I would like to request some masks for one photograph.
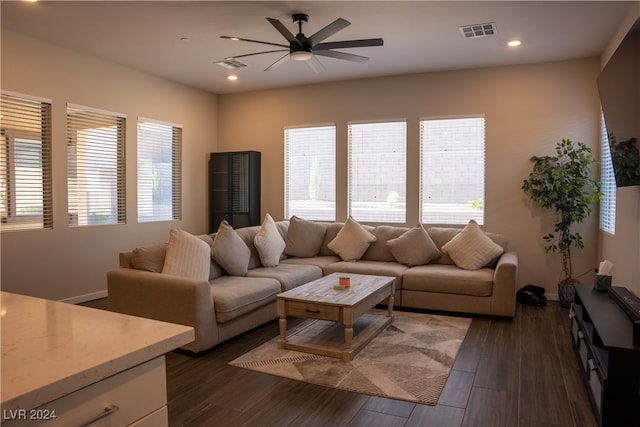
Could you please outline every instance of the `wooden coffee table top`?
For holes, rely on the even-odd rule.
[[[328,304],[340,306],[351,306],[356,305],[361,301],[396,279],[394,277],[357,274],[347,273],[333,273],[280,294],[279,293],[278,298],[296,301],[303,301]],[[343,290],[337,290],[332,287],[338,285],[339,277],[351,277],[351,286]]]

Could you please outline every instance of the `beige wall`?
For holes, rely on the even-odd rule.
[[[602,260],[606,259],[614,263],[614,268],[612,272],[614,286],[624,286],[631,290],[636,296],[640,297],[640,186],[619,188],[616,193],[616,222],[615,235],[599,231],[599,256]],[[603,68],[631,27],[640,17],[640,1],[632,7],[601,57],[601,67]]]
[[[216,150],[216,129],[217,99],[215,95],[174,83],[108,62],[26,37],[3,28],[1,43],[1,89],[51,99],[53,103],[53,175],[54,229],[1,233],[1,286],[3,290],[53,299],[81,300],[106,294],[106,272],[118,265],[118,252],[145,243],[167,240],[170,228],[178,227],[194,233],[207,232],[207,153]],[[126,143],[127,169],[127,224],[69,228],[66,223],[66,102],[127,114]],[[136,121],[139,116],[183,125],[183,198],[182,221],[138,224],[136,208]]]
[[[504,233],[520,257],[520,285],[531,283],[545,286],[552,298],[559,273],[559,256],[543,254],[541,236],[552,229],[554,217],[529,203],[519,187],[530,170],[529,156],[551,154],[555,144],[561,137],[583,141],[598,151],[599,111],[595,80],[599,67],[598,58],[553,63],[370,79],[216,96],[23,36],[2,29],[2,89],[53,99],[54,141],[54,229],[46,231],[8,232],[2,233],[2,289],[54,299],[84,298],[105,294],[107,270],[116,266],[118,251],[165,239],[170,228],[179,227],[196,234],[208,230],[206,182],[207,152],[255,149],[263,152],[262,214],[269,212],[279,220],[283,215],[283,129],[287,126],[333,123],[337,125],[338,161],[338,219],[346,218],[346,128],[349,121],[405,118],[408,123],[408,226],[418,222],[418,123],[421,118],[483,114],[486,118],[486,230]],[[127,141],[127,225],[68,228],[66,222],[65,106],[67,102],[128,114]],[[141,116],[183,124],[183,221],[137,225],[135,206],[135,119]],[[579,227],[588,248],[576,252],[574,268],[587,282],[597,261],[597,215]]]
[[[549,297],[554,297],[560,272],[559,255],[544,255],[542,235],[553,230],[555,217],[528,202],[520,188],[531,168],[529,158],[533,155],[552,154],[557,141],[565,137],[584,142],[599,152],[599,103],[595,81],[599,68],[598,58],[552,63],[449,72],[430,73],[331,83],[219,96],[218,127],[218,144],[221,151],[253,149],[262,151],[262,215],[268,212],[280,220],[284,215],[283,129],[288,126],[334,123],[337,127],[337,192],[338,220],[347,216],[346,195],[346,142],[347,124],[351,121],[405,118],[408,125],[408,226],[418,222],[419,138],[418,123],[421,118],[484,114],[486,118],[486,202],[485,229],[505,234],[509,239],[511,249],[518,251],[520,262],[520,285],[531,283],[547,287]],[[585,238],[586,249],[574,251],[574,272],[588,282],[597,261],[597,212],[578,228]]]

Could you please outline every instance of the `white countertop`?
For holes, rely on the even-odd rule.
[[[4,292],[0,292],[1,364],[0,400],[4,410],[33,409],[91,384],[162,355],[194,340],[194,330],[190,327],[131,316],[80,306]]]

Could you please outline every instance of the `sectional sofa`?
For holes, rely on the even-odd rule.
[[[223,222],[216,234],[195,236],[180,230],[172,230],[167,242],[137,248],[120,253],[120,268],[107,273],[110,309],[118,312],[192,326],[195,330],[195,340],[182,348],[197,353],[276,318],[276,296],[282,292],[334,272],[382,275],[396,277],[394,307],[478,314],[511,318],[515,315],[518,262],[516,252],[508,251],[506,238],[502,235],[484,232],[473,220],[465,228],[377,226],[362,225],[350,218],[345,222],[323,223],[292,217],[290,221],[275,221],[267,214],[262,225],[235,229]]]

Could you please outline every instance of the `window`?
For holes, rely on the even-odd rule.
[[[349,181],[348,185],[349,205],[349,213],[356,221],[399,223],[406,223],[406,122],[402,121],[391,122],[349,124],[348,140],[349,152]]]
[[[295,128],[285,129],[285,217],[289,218],[294,215],[311,220],[317,220],[336,221],[335,186],[335,126],[316,126],[318,127]]]
[[[484,176],[485,154],[485,120],[481,117],[469,118],[426,120],[420,121],[421,181],[421,222],[431,224],[465,224],[473,218],[480,224],[484,224]]]
[[[116,113],[107,112],[74,105],[67,105],[67,168],[68,190],[68,218],[70,226],[80,226],[125,223],[125,117]]]
[[[144,222],[174,220],[181,220],[181,146],[182,130],[180,126],[139,118],[137,126],[137,182],[138,222]]]
[[[51,119],[51,102],[47,100],[37,99],[22,95],[3,92],[1,96],[0,111],[1,122],[0,137],[0,219],[2,223],[2,230],[49,229],[53,227],[52,216]]]
[[[603,195],[600,206],[600,229],[611,234],[615,234],[616,204],[616,183],[606,126],[602,116],[601,123],[601,190]]]

